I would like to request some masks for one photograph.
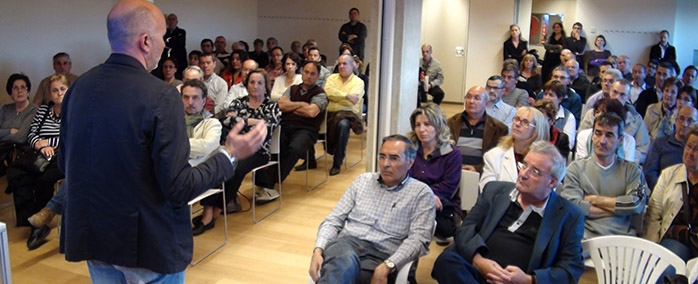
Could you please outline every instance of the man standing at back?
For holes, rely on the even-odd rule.
[[[354,52],[363,60],[364,58],[364,54],[365,40],[367,36],[367,29],[365,25],[359,21],[360,13],[358,8],[350,8],[349,14],[350,22],[345,23],[340,29],[338,36],[341,42],[349,44]]]
[[[96,283],[126,283],[126,279],[141,283],[184,283],[184,271],[191,260],[193,246],[187,202],[212,186],[218,185],[232,173],[237,159],[243,159],[256,151],[266,136],[266,128],[260,123],[244,136],[238,134],[243,127],[242,123],[235,126],[228,135],[225,146],[214,152],[208,160],[195,167],[188,165],[190,147],[180,98],[176,89],[149,74],[156,66],[164,47],[165,21],[160,10],[152,2],[133,0],[117,2],[108,15],[107,26],[112,53],[106,62],[87,72],[74,83],[63,101],[59,166],[66,174],[64,185],[66,189],[61,247],[68,261],[87,261],[92,281]]]

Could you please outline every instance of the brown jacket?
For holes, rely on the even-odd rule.
[[[498,120],[486,114],[487,117],[483,135],[482,154],[493,148],[497,145],[501,137],[509,135],[508,128],[507,126]],[[462,116],[462,112],[454,115],[447,120],[447,124],[451,132],[453,139],[457,142],[463,122]],[[479,173],[482,173],[483,163],[478,165],[474,165]]]

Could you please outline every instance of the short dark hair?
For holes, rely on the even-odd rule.
[[[559,81],[557,80],[549,80],[543,87],[543,91],[551,90],[555,93],[558,99],[563,98],[567,95],[567,90],[566,86]]]
[[[207,88],[205,83],[202,81],[198,79],[189,79],[191,80],[186,80],[183,84],[180,90],[180,93],[182,93],[185,87],[192,87],[200,89],[202,93],[202,99],[206,99],[208,95],[208,88]]]
[[[604,35],[598,35],[596,38],[596,39],[601,38],[602,38],[604,42],[603,41],[603,46],[604,48],[607,44],[607,41]]]
[[[670,34],[668,30],[663,30],[659,32],[660,36],[662,33],[666,33],[668,37],[669,35],[670,37]]]
[[[514,76],[518,79],[519,73],[519,68],[518,64],[504,64],[502,69],[500,73],[502,73],[512,71],[514,72]]]
[[[659,60],[655,58],[651,59],[648,62],[648,68],[650,64],[654,64],[657,67],[659,64]]]
[[[349,12],[356,11],[359,15],[360,13],[360,12],[358,8],[354,7],[352,7],[349,11]]]
[[[685,93],[691,98],[692,102],[696,103],[696,97],[697,97],[695,88],[691,87],[693,86],[685,85],[687,86],[684,86],[679,89],[677,98],[680,98],[682,93]]]
[[[687,72],[687,71],[692,69],[693,70],[697,72],[698,72],[698,67],[697,69],[694,65],[690,65],[688,66],[684,69],[683,73]]]
[[[617,100],[608,98],[602,98],[595,103],[593,107],[594,111],[598,110],[602,107],[604,107],[604,113],[614,113],[620,117],[625,121],[627,110],[623,104]]]
[[[416,154],[417,148],[406,136],[399,134],[393,134],[382,139],[382,143],[381,145],[388,141],[400,141],[405,143],[405,151],[404,153],[407,160],[407,161],[411,161],[415,159],[416,158]]]
[[[249,52],[249,45],[246,41],[242,40],[238,41],[238,43],[242,45],[243,45],[245,50],[243,51]]]
[[[311,46],[312,47],[308,48],[308,54],[310,51],[317,50],[319,54],[320,52],[319,48],[318,48],[311,44]]]
[[[65,57],[67,58],[69,63],[72,63],[72,61],[69,54],[65,52],[59,52],[55,54],[52,59],[54,61],[58,59],[58,58]]]
[[[216,58],[212,52],[203,52],[200,56],[199,54],[199,58],[204,57],[206,57],[211,56],[214,60],[213,59],[214,63],[216,61],[215,58]]]
[[[500,82],[500,88],[504,86],[504,78],[502,76],[498,75],[492,75],[486,80],[488,81],[492,81],[499,80]]]
[[[291,59],[294,63],[295,62],[297,67],[301,65],[301,59],[299,55],[297,53],[293,52],[287,52],[283,57],[281,62],[282,64],[282,68],[284,72],[287,72],[285,63],[287,59]],[[300,73],[300,69],[298,68],[296,68],[295,73],[298,74]]]
[[[205,38],[201,40],[200,45],[202,45],[206,42],[209,42],[213,47],[213,42],[212,40],[208,38]]]
[[[677,90],[681,89],[683,86],[683,81],[681,80],[677,77],[670,77],[665,80],[664,81],[662,86],[661,87],[662,92],[666,87],[673,85],[677,87]]]
[[[579,26],[581,30],[582,28],[583,30],[583,26],[582,23],[578,22],[576,22],[573,24],[573,28],[575,26]]]
[[[237,49],[232,51],[229,57],[229,61],[232,62],[233,55],[236,54],[237,54],[240,60],[241,64],[245,61],[249,59],[248,51],[247,53],[246,51]]]
[[[163,64],[160,64],[161,68],[164,68],[164,62],[169,60],[170,61],[174,63],[175,69],[177,69],[179,65],[177,61],[174,57],[167,57],[163,59],[161,63]]]
[[[602,61],[600,64],[600,66],[611,66],[612,68],[613,64],[609,61]],[[598,75],[603,75],[601,74],[600,74]]]
[[[23,73],[15,73],[9,76],[6,87],[7,94],[11,96],[12,92],[12,88],[15,81],[19,80],[23,80],[26,83],[27,87],[27,92],[31,92],[31,83],[28,76],[27,76]]]
[[[624,129],[624,120],[620,117],[614,113],[606,112],[594,118],[594,123],[593,130],[595,130],[597,126],[617,126],[617,130],[618,137],[622,137]]]
[[[193,55],[196,55],[198,59],[202,54],[202,52],[198,50],[193,50],[188,54],[188,58],[189,58]]]
[[[305,68],[306,65],[311,64],[316,67],[316,70],[319,74],[321,71],[321,67],[320,63],[310,60],[305,60],[303,63],[301,68],[298,68],[299,70],[303,68]]]
[[[282,54],[284,54],[284,52],[283,48],[277,45],[277,46],[274,47],[270,50],[269,51],[270,57],[271,55],[271,53],[275,50],[277,49],[281,51]]]

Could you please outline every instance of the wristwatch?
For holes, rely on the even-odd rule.
[[[384,262],[386,266],[390,271],[391,273],[395,271],[396,270],[396,266],[392,261],[388,259],[389,260],[385,260]]]

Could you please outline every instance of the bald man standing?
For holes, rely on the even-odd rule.
[[[239,135],[243,123],[235,126],[228,135],[225,145],[213,153],[207,161],[192,168],[188,163],[190,149],[187,129],[197,122],[184,119],[180,97],[176,89],[147,73],[156,67],[164,47],[165,21],[160,10],[151,1],[127,0],[116,3],[108,15],[107,24],[108,36],[112,52],[106,62],[87,72],[74,83],[63,101],[59,166],[66,174],[64,185],[66,189],[61,249],[65,253],[67,261],[86,261],[93,283],[184,283],[184,272],[192,257],[193,242],[187,202],[207,189],[220,184],[233,173],[237,159],[244,159],[257,151],[266,136],[265,124],[259,124],[245,135]]]

